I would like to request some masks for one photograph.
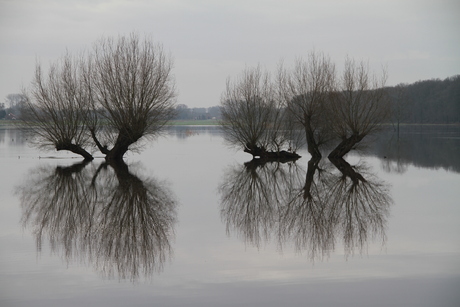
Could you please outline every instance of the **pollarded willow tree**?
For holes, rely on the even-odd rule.
[[[52,65],[47,78],[43,76],[41,65],[37,64],[35,77],[31,86],[27,120],[33,123],[41,145],[51,144],[58,150],[68,150],[81,155],[86,159],[93,159],[88,149],[95,146],[104,154],[109,161],[121,161],[125,153],[132,148],[134,144],[143,138],[155,136],[160,132],[168,120],[174,115],[175,85],[172,73],[172,60],[164,51],[161,45],[155,43],[149,38],[141,39],[136,33],[128,36],[120,36],[116,39],[110,38],[101,39],[94,45],[93,52],[77,58],[67,54],[64,59]]]
[[[132,34],[128,37],[121,36],[116,40],[109,38],[102,39],[95,45],[91,68],[91,74],[93,94],[93,104],[95,109],[101,110],[100,115],[104,120],[108,132],[105,139],[106,145],[100,142],[97,136],[100,125],[93,123],[90,128],[94,140],[100,151],[105,154],[107,160],[121,160],[130,147],[140,139],[147,136],[155,136],[174,115],[175,87],[172,72],[173,63],[170,58],[164,51],[161,45],[155,43],[150,39],[141,40],[137,35]]]
[[[300,157],[291,150],[296,146],[292,142],[293,140],[286,137],[289,128],[286,110],[282,108],[276,96],[277,94],[270,76],[267,72],[263,72],[260,66],[253,68],[247,68],[235,81],[227,80],[226,90],[223,94],[221,100],[221,112],[223,121],[222,128],[224,136],[228,143],[239,146],[254,157],[267,158],[293,158]],[[282,148],[291,149],[287,151]]]
[[[90,115],[89,100],[90,92],[85,81],[83,68],[84,62],[83,57],[74,57],[68,53],[50,66],[48,73],[44,73],[40,63],[37,63],[31,87],[28,93],[25,93],[27,99],[23,117],[32,129],[36,137],[35,141],[41,147],[53,147],[57,150],[67,150],[82,156],[86,160],[93,160],[92,154],[86,150],[91,144],[91,137],[85,124]]]
[[[298,59],[292,69],[287,69],[280,65],[276,80],[271,80],[269,73],[262,73],[259,67],[245,70],[235,82],[227,81],[227,88],[222,98],[222,114],[224,135],[230,143],[243,147],[245,151],[255,156],[278,158],[279,156],[266,153],[279,152],[290,154],[292,150],[282,151],[283,146],[295,150],[306,141],[310,155],[317,159],[321,158],[321,146],[327,143],[338,142],[336,147],[328,157],[342,157],[357,146],[365,137],[379,129],[390,114],[390,107],[385,89],[386,71],[380,76],[372,74],[367,64],[347,58],[345,62],[345,68],[341,76],[337,77],[335,65],[326,55],[316,52],[311,52],[306,60]],[[303,137],[299,138],[297,131],[303,131]]]
[[[351,150],[368,135],[380,129],[383,122],[389,118],[390,114],[390,106],[385,88],[386,76],[385,70],[380,77],[371,73],[368,65],[364,62],[357,62],[353,59],[347,58],[345,62],[345,68],[335,90],[332,94],[329,102],[327,115],[333,134],[341,141],[329,155],[330,158],[338,158],[342,157]]]
[[[325,115],[330,94],[334,87],[335,77],[335,66],[327,56],[323,54],[315,52],[310,52],[308,56],[307,60],[299,59],[296,62],[293,69],[287,70],[280,66],[277,80],[279,92],[287,109],[294,120],[302,127],[304,131],[309,153],[316,158],[321,158],[320,146],[330,140],[330,131],[327,126],[327,119]]]

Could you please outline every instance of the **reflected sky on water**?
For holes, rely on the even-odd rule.
[[[161,138],[145,146],[141,154],[128,154],[125,166],[112,166],[99,159],[87,164],[67,153],[41,152],[28,146],[21,131],[0,128],[0,163],[2,171],[0,182],[0,306],[94,305],[105,306],[145,305],[174,306],[280,306],[305,306],[306,302],[314,306],[457,306],[460,299],[457,289],[460,285],[460,209],[458,205],[460,180],[458,147],[460,143],[458,129],[450,131],[408,129],[401,134],[398,143],[391,132],[379,136],[376,143],[360,155],[350,154],[342,161],[311,161],[306,150],[300,153],[303,157],[294,163],[250,164],[248,155],[227,147],[215,127],[173,127]]]

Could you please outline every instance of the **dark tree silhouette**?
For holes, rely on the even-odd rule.
[[[376,77],[370,73],[368,65],[363,62],[358,63],[353,60],[348,58],[345,62],[345,67],[341,78],[329,104],[327,117],[331,129],[340,142],[336,147],[329,155],[329,157],[342,157],[351,150],[367,136],[381,128],[381,124],[390,117],[390,106],[385,88],[386,76],[385,71],[381,77]]]
[[[43,73],[41,65],[37,64],[35,76],[30,89],[26,120],[37,134],[39,145],[52,145],[58,150],[68,150],[80,155],[87,159],[92,159],[92,155],[87,150],[90,145],[95,146],[105,155],[107,160],[120,162],[127,151],[133,148],[138,141],[144,138],[157,136],[164,126],[174,115],[175,87],[172,75],[172,61],[163,50],[162,46],[147,38],[141,40],[135,33],[128,36],[119,36],[118,39],[107,38],[99,40],[94,46],[93,53],[76,58],[68,54],[61,60],[52,65],[46,78]]]
[[[358,63],[351,59],[345,60],[345,67],[336,91],[332,93],[328,108],[328,113],[329,125],[335,135],[340,141],[336,147],[328,156],[337,158],[342,157],[357,146],[365,137],[381,128],[381,124],[390,117],[390,106],[385,88],[386,76],[385,71],[379,79],[370,73],[368,65],[363,62]]]
[[[291,151],[298,146],[292,142],[295,140],[289,138],[290,132],[285,110],[281,108],[279,102],[275,99],[276,92],[270,78],[269,73],[263,73],[260,67],[250,69],[246,69],[236,81],[232,82],[228,79],[226,89],[222,97],[222,104],[221,111],[223,122],[221,126],[226,140],[233,145],[239,146],[254,157],[273,159],[282,158],[290,158],[294,159],[300,157]]]
[[[131,146],[144,137],[157,135],[168,121],[174,116],[175,110],[174,106],[175,88],[174,81],[171,73],[172,67],[172,62],[159,44],[155,44],[151,39],[140,40],[137,35],[132,34],[128,37],[121,36],[116,40],[109,38],[102,39],[95,44],[94,51],[94,56],[91,66],[91,78],[93,93],[93,102],[95,109],[101,110],[100,115],[104,120],[102,124],[106,125],[104,144],[98,139],[98,127],[95,123],[90,127],[93,138],[100,151],[105,154],[107,160],[120,161]]]
[[[301,59],[297,60],[294,67],[291,71],[287,71],[281,66],[278,72],[278,85],[279,91],[292,118],[294,120],[300,124],[304,131],[309,153],[314,157],[321,157],[320,146],[327,142],[330,137],[325,114],[330,94],[334,88],[335,76],[335,65],[323,54],[311,52],[306,60]]]
[[[83,67],[84,61],[80,58],[76,58],[67,53],[64,57],[52,64],[47,75],[44,74],[40,63],[37,63],[30,91],[25,94],[29,97],[26,101],[22,118],[28,126],[34,133],[36,144],[42,147],[54,147],[57,151],[66,150],[82,156],[86,160],[93,160],[92,155],[86,149],[90,144],[91,137],[85,124],[90,114],[90,92],[86,86]]]

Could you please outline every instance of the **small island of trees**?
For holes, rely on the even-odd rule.
[[[228,80],[226,90],[222,96],[222,128],[226,139],[229,143],[240,147],[255,158],[266,159],[295,159],[299,157],[296,150],[306,142],[310,156],[320,160],[322,147],[335,141],[338,145],[329,153],[329,159],[341,158],[360,143],[362,139],[379,128],[390,117],[390,104],[385,89],[386,75],[385,71],[379,76],[372,74],[367,64],[347,58],[341,75],[337,75],[335,65],[328,57],[321,53],[311,52],[306,60],[298,59],[291,70],[280,65],[275,77],[258,67],[248,68],[234,81]]]

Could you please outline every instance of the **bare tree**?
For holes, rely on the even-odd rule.
[[[237,80],[233,82],[229,80],[227,82],[226,90],[222,96],[221,102],[222,106],[221,110],[223,122],[222,127],[225,138],[230,144],[241,146],[245,152],[250,153],[254,157],[258,156],[262,158],[271,157],[299,157],[294,153],[280,150],[285,147],[291,147],[285,133],[286,125],[286,112],[280,107],[269,73],[263,72],[259,66],[255,68],[249,68],[244,71]]]
[[[222,126],[226,140],[231,144],[241,146],[245,151],[255,156],[260,154],[268,145],[267,135],[268,125],[271,119],[271,112],[274,103],[273,98],[273,91],[268,73],[263,73],[259,66],[253,69],[247,68],[235,82],[227,80],[226,90],[222,96],[222,115],[224,122]]]
[[[96,126],[91,127],[91,133],[100,151],[105,154],[107,160],[121,160],[132,144],[136,142],[143,137],[156,135],[174,114],[174,108],[175,86],[171,71],[173,66],[172,61],[163,50],[162,46],[154,43],[151,39],[147,38],[142,42],[137,34],[132,34],[127,37],[121,36],[116,39],[106,38],[102,39],[95,44],[91,70],[94,106],[103,110],[101,114],[110,134],[110,138],[105,140],[108,144],[101,144],[98,138],[98,133],[100,129]]]
[[[82,74],[82,58],[73,57],[68,53],[50,66],[48,74],[43,73],[41,64],[37,63],[30,91],[27,95],[29,98],[26,102],[26,109],[23,115],[23,119],[30,124],[37,137],[37,144],[44,147],[51,146],[58,150],[66,150],[81,155],[87,160],[93,159],[92,155],[85,149],[90,143],[90,135],[86,128],[85,123],[90,113],[88,102],[88,92]]]
[[[385,86],[386,78],[385,70],[380,78],[370,73],[368,64],[347,58],[345,62],[345,67],[341,78],[329,104],[327,117],[333,132],[341,141],[333,151],[329,155],[329,157],[342,157],[356,146],[364,137],[377,130],[381,127],[381,123],[385,121],[390,115],[390,106],[387,98]]]
[[[329,138],[327,132],[329,131],[326,126],[325,113],[326,104],[334,84],[335,78],[335,66],[326,55],[314,51],[309,53],[307,60],[298,59],[293,69],[289,71],[285,70],[281,65],[278,71],[278,89],[292,117],[302,126],[304,130],[309,152],[312,156],[317,158],[322,156],[319,147],[325,143]]]
[[[38,142],[41,146],[52,145],[58,150],[68,150],[81,155],[86,159],[92,159],[92,155],[84,149],[91,144],[95,144],[108,160],[121,161],[125,153],[139,140],[144,137],[157,135],[166,123],[174,114],[175,85],[171,72],[173,63],[160,46],[147,37],[143,42],[135,33],[127,37],[121,36],[116,40],[109,38],[102,39],[94,45],[94,53],[77,58],[68,54],[52,65],[47,76],[43,74],[41,64],[37,65],[28,104],[26,120],[31,124],[39,137]]]

